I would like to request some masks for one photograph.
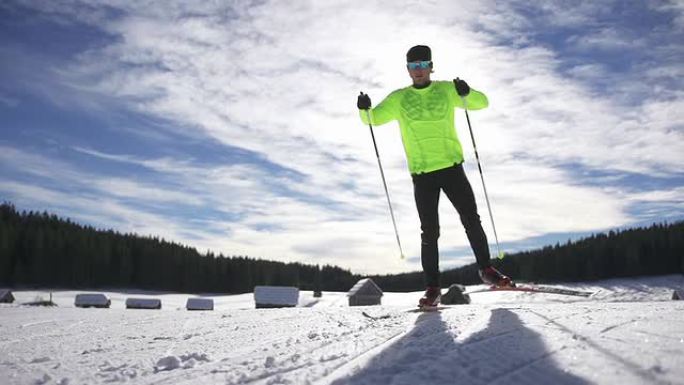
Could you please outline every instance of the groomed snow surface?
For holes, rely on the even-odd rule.
[[[590,298],[507,292],[473,294],[471,305],[457,305],[434,313],[410,313],[421,293],[385,293],[382,306],[348,308],[345,293],[323,293],[323,298],[313,298],[311,291],[300,293],[300,307],[284,309],[254,309],[253,295],[214,296],[215,311],[187,312],[184,306],[189,295],[105,292],[112,301],[111,309],[74,308],[75,291],[54,292],[52,297],[59,307],[32,307],[19,305],[48,295],[44,292],[15,291],[16,304],[0,304],[0,384],[95,384],[106,383],[155,384],[607,384],[684,384],[684,301],[671,301],[672,290],[684,288],[684,275],[556,286],[598,292]],[[164,304],[161,310],[125,310],[126,297],[160,298]]]

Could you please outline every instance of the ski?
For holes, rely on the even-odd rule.
[[[366,312],[367,311],[362,311],[361,313],[363,316],[368,318],[372,320],[376,320],[387,319],[392,317],[392,315],[388,314],[376,315],[372,315]]]
[[[441,305],[433,306],[425,306],[414,308],[407,310],[406,311],[406,312],[413,313],[422,313],[435,312],[441,310],[447,309],[450,307],[439,304]]]
[[[543,293],[563,295],[586,297],[589,297],[596,293],[569,289],[565,289],[547,286],[533,285],[518,285],[503,287],[492,286],[488,288],[472,290],[465,293],[466,294],[472,294],[496,291],[511,291],[535,293]]]
[[[398,316],[403,313],[424,313],[437,312],[441,310],[452,308],[454,306],[447,306],[440,304],[436,306],[430,306],[414,307],[406,309],[401,310],[395,313],[386,313],[377,315],[371,314],[365,311],[361,311],[361,315],[371,320],[375,321],[393,318]]]
[[[506,291],[534,293],[541,293],[562,295],[582,297],[588,298],[597,293],[595,292],[583,291],[570,289],[566,289],[548,286],[525,284],[516,284],[516,286],[509,286],[503,287],[493,286],[467,291],[462,291],[462,286],[458,290],[465,296],[472,294],[476,294],[489,292]],[[408,313],[423,313],[434,312],[459,306],[470,302],[468,297],[468,301],[464,303],[458,303],[446,304],[440,303],[435,306],[420,306],[407,309],[402,311]],[[391,318],[396,315],[389,314],[373,315],[362,310],[361,315],[372,320],[378,320]]]

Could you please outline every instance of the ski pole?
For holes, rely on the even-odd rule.
[[[499,244],[498,237],[495,225],[491,207],[487,192],[480,160],[476,145],[472,128],[467,110],[467,103],[464,97],[460,96],[463,103],[465,113],[473,146],[482,183],[484,193],[490,218],[495,238],[496,245],[498,254],[497,255],[498,259],[503,259],[505,254],[501,252]]]
[[[405,258],[400,241],[400,239],[393,211],[383,170],[374,134],[369,110],[365,109],[368,122],[378,163],[386,196],[387,197],[388,205],[395,232],[396,238],[400,252],[400,258],[403,259]]]

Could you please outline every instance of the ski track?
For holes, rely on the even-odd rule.
[[[641,364],[624,356],[621,351],[628,348],[631,341],[618,340],[612,339],[624,345],[619,349],[610,349],[602,346],[592,338],[577,331],[573,330],[562,323],[551,319],[534,311],[529,311],[558,326],[559,330],[570,335],[574,339],[579,341],[588,350],[593,350],[592,355],[596,355],[599,360],[612,361],[613,366],[621,366],[625,372],[641,379],[640,383],[657,384],[669,384],[670,382],[659,378],[658,374],[661,370],[661,366],[657,363],[647,369]],[[619,327],[639,322],[639,318],[625,321],[599,331],[599,335],[607,331],[613,330]],[[642,360],[647,361],[647,359],[641,358]]]
[[[358,308],[340,307],[304,307],[285,309],[232,309],[210,312],[188,312],[179,307],[159,311],[114,309],[44,308],[0,306],[0,376],[5,384],[93,384],[116,383],[147,384],[236,384],[263,385],[286,384],[342,385],[389,384],[562,384],[684,384],[684,301],[640,302],[609,302],[593,300],[539,303],[540,295],[531,296],[518,296],[518,303],[484,303],[449,307],[438,312],[412,313],[403,305]]]
[[[0,347],[0,372],[6,372],[10,384],[27,383],[21,379],[32,378],[34,383],[102,383],[131,382],[147,384],[219,383],[238,384],[421,384],[452,384],[457,377],[464,384],[548,383],[569,384],[612,383],[640,383],[659,384],[678,383],[666,374],[673,371],[683,372],[673,364],[681,364],[682,342],[677,337],[641,331],[644,322],[659,324],[678,320],[684,307],[677,303],[654,303],[650,321],[629,311],[634,305],[611,304],[613,312],[607,324],[592,316],[607,304],[594,304],[571,308],[561,305],[537,305],[505,307],[475,305],[451,308],[437,312],[414,314],[388,308],[389,318],[369,319],[356,309],[339,310],[335,309],[242,310],[231,314],[175,312],[171,318],[121,310],[61,309],[68,315],[57,322],[40,319],[38,309],[17,308],[4,310],[18,313],[3,323],[3,329],[28,343]],[[646,338],[657,341],[674,341],[678,346],[665,356],[649,354],[649,349],[633,345]],[[609,379],[591,378],[592,368],[601,373],[610,368],[611,375]],[[641,351],[638,360],[623,354],[627,347]],[[673,358],[669,365],[655,356]],[[621,339],[603,338],[619,332]],[[428,375],[420,375],[421,368],[429,368]],[[109,335],[121,336],[112,340]]]

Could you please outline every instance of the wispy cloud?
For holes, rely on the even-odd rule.
[[[14,107],[18,106],[20,102],[19,99],[15,98],[11,96],[0,93],[0,103],[8,107]]]
[[[5,11],[21,19],[28,12],[41,23],[98,31],[103,38],[73,54],[45,58],[51,69],[38,90],[23,90],[45,96],[66,110],[89,110],[92,117],[114,111],[152,118],[155,123],[108,128],[116,141],[57,141],[66,148],[59,158],[43,147],[41,156],[6,134],[0,191],[33,207],[55,202],[70,193],[74,202],[61,205],[107,223],[159,232],[205,249],[288,260],[333,263],[359,271],[384,272],[419,268],[419,225],[399,134],[394,124],[375,129],[406,253],[413,258],[406,264],[399,259],[368,129],[358,121],[354,100],[360,89],[370,93],[374,102],[409,82],[403,64],[406,48],[427,42],[433,49],[437,79],[463,78],[489,96],[490,108],[471,114],[501,239],[519,243],[553,233],[583,233],[661,218],[642,203],[662,204],[682,218],[683,95],[681,91],[682,7],[675,3],[636,2],[633,7],[647,16],[633,23],[635,11],[621,2],[542,2],[480,2],[455,6],[449,1],[420,2],[421,12],[406,12],[408,4],[372,2],[332,3],[255,2],[238,4],[197,2],[115,2],[106,6],[90,1],[39,2],[5,3]],[[443,233],[440,245],[449,261],[462,263],[467,243],[457,216],[444,200],[441,210]],[[463,114],[457,110],[457,127],[468,157],[468,172],[478,197],[482,197]],[[670,181],[654,190],[625,184],[641,175]],[[30,41],[7,56],[36,65]],[[483,199],[478,202],[487,233],[491,234]],[[93,196],[102,196],[108,205],[98,205]],[[210,152],[202,152],[209,143],[218,143]],[[616,51],[627,56],[620,62],[615,60]],[[14,72],[21,79],[30,75]]]

